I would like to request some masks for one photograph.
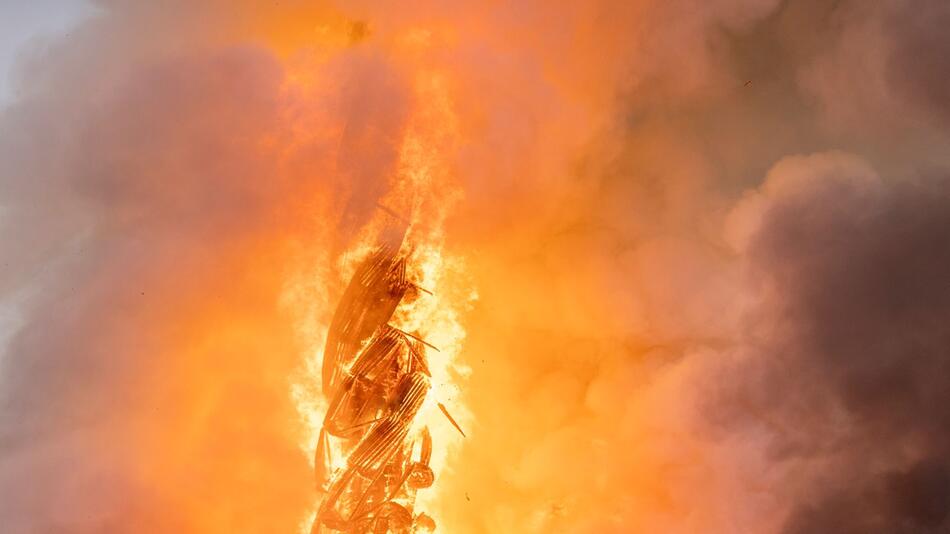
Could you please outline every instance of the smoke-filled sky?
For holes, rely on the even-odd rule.
[[[468,296],[457,320],[465,331],[459,404],[468,433],[437,477],[433,513],[446,533],[933,534],[950,532],[950,37],[950,4],[943,0],[682,0],[446,2],[175,0],[165,2],[99,0],[66,31],[18,41],[9,103],[0,109],[0,295],[5,343],[0,358],[0,531],[11,534],[296,532],[317,499],[305,444],[312,431],[293,394],[345,283],[343,255],[413,154],[431,154],[444,173],[424,195],[440,214],[450,286]],[[21,6],[0,3],[5,26]],[[425,145],[405,155],[407,138]]]

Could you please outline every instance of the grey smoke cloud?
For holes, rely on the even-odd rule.
[[[948,494],[946,380],[948,335],[944,324],[950,314],[950,256],[945,245],[950,242],[950,182],[943,173],[885,182],[859,160],[839,153],[783,161],[771,173],[764,198],[747,198],[745,209],[758,212],[759,226],[748,242],[749,265],[764,297],[760,315],[750,323],[765,335],[751,364],[757,374],[737,373],[724,387],[749,388],[737,397],[770,419],[790,425],[774,434],[770,443],[776,463],[823,467],[811,473],[807,466],[789,476],[788,486],[800,488],[782,532],[943,532],[947,527]],[[756,376],[761,382],[742,383],[746,376]]]

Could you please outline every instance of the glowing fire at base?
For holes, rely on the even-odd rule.
[[[310,532],[394,533],[429,532],[435,530],[435,522],[428,514],[415,511],[416,493],[432,485],[436,477],[430,464],[433,444],[428,427],[413,424],[431,389],[431,377],[426,350],[429,345],[416,333],[407,332],[388,324],[400,303],[421,298],[424,290],[407,276],[408,253],[401,252],[401,235],[398,244],[384,243],[369,255],[356,270],[335,313],[329,329],[323,363],[323,391],[329,402],[316,449],[315,468],[318,487],[325,493]],[[438,406],[455,427],[462,430],[440,402]]]

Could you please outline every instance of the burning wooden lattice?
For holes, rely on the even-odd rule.
[[[318,488],[324,493],[312,529],[313,534],[329,532],[366,533],[412,533],[433,531],[436,523],[429,515],[415,511],[416,492],[432,486],[435,476],[430,464],[433,442],[427,427],[420,428],[415,419],[432,386],[426,350],[433,347],[417,336],[388,324],[403,298],[416,298],[424,291],[407,277],[407,257],[398,246],[380,246],[359,265],[336,310],[329,329],[323,364],[323,389],[329,403],[317,444],[315,465]],[[440,403],[440,408],[457,429],[455,422]]]

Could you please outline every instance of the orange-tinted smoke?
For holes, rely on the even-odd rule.
[[[2,438],[0,517],[9,517],[15,531],[185,533],[296,532],[317,499],[306,445],[316,423],[300,415],[300,393],[353,259],[344,256],[399,182],[407,141],[416,138],[438,163],[438,174],[415,189],[425,231],[451,261],[443,270],[465,332],[457,401],[466,434],[438,474],[431,505],[443,533],[774,532],[785,513],[758,434],[728,447],[696,430],[721,362],[742,361],[734,351],[749,296],[740,281],[741,254],[719,231],[740,192],[782,154],[775,139],[749,133],[763,123],[779,139],[803,120],[777,111],[762,120],[755,114],[790,97],[781,93],[748,105],[742,80],[718,54],[733,44],[722,33],[740,33],[775,9],[774,0],[721,0],[706,3],[637,1],[621,2],[352,2],[104,2],[101,15],[24,65],[25,96],[0,119],[5,196],[13,200],[2,238],[16,265],[4,274],[2,289],[25,287],[24,326],[12,340],[0,379],[5,383],[3,420],[17,421]],[[40,265],[53,265],[49,278],[32,276]]]

